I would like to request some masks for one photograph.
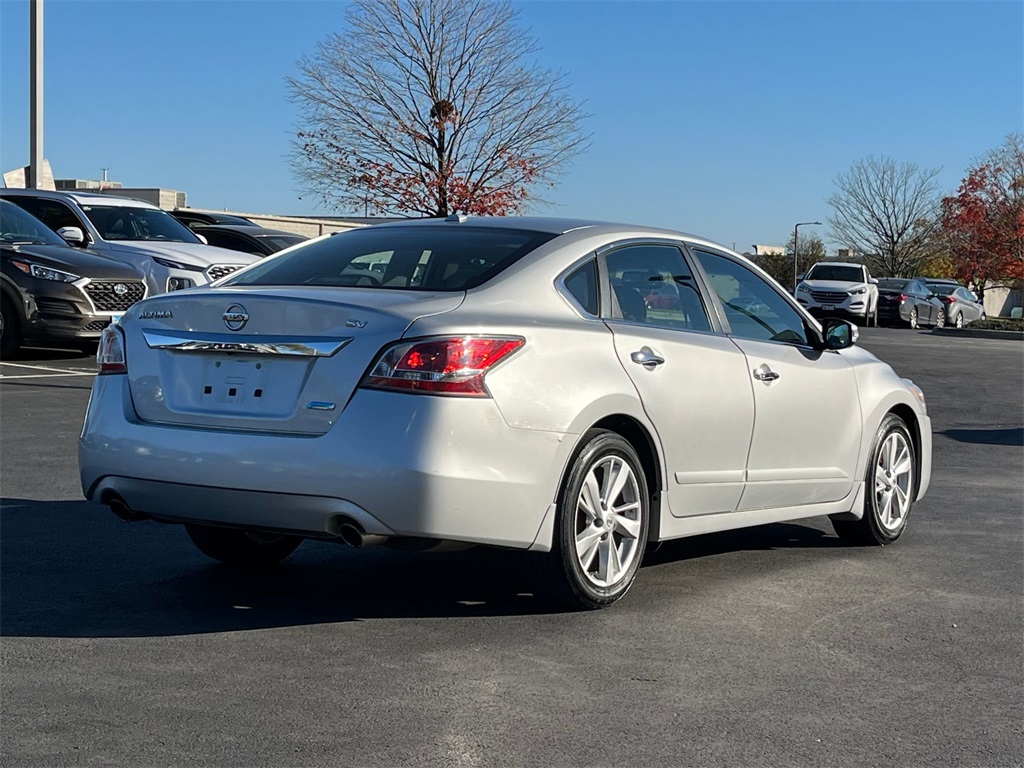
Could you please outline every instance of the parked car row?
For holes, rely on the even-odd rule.
[[[796,300],[818,318],[834,316],[845,317],[861,325],[904,325],[915,329],[925,326],[942,327],[948,324],[960,327],[985,317],[984,308],[973,293],[954,280],[929,278],[872,278],[865,265],[837,262],[818,262],[804,275],[799,276],[795,294]]]
[[[0,318],[0,356],[11,358],[23,344],[53,344],[84,348],[94,347],[103,328],[143,297],[206,285],[277,251],[308,239],[292,233],[258,227],[245,218],[224,214],[178,211],[170,213],[140,200],[81,192],[60,192],[32,189],[0,189],[3,223],[0,232],[3,247],[2,314]]]

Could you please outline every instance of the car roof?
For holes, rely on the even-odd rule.
[[[308,239],[306,236],[293,232],[276,229],[265,228],[257,225],[213,224],[207,225],[199,225],[192,228],[194,232],[219,231],[225,231],[251,235],[255,237],[278,236],[287,236]]]
[[[0,194],[12,196],[30,196],[44,199],[67,200],[73,200],[81,205],[98,206],[102,205],[126,207],[134,207],[160,210],[158,207],[144,201],[126,197],[85,192],[40,190],[41,189],[2,189]]]
[[[853,267],[859,268],[866,265],[859,263],[832,261],[823,261],[817,262],[811,268],[821,265],[830,266]]]

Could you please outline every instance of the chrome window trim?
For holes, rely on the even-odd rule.
[[[193,352],[232,353],[310,357],[331,357],[352,341],[352,337],[343,338],[329,337],[302,337],[257,335],[242,337],[211,333],[185,332],[167,332],[154,329],[145,329],[141,332],[149,348]]]

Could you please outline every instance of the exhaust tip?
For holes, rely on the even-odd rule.
[[[342,541],[347,545],[351,547],[356,548],[363,546],[363,540],[364,536],[362,531],[354,525],[349,523],[345,523],[340,526],[339,531],[339,535]]]
[[[105,502],[112,512],[121,520],[125,522],[133,522],[145,519],[147,515],[132,510],[125,500],[121,497],[117,495],[112,495],[105,500]]]

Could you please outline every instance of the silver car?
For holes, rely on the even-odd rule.
[[[913,503],[925,494],[931,475],[931,427],[921,390],[855,344],[857,330],[844,320],[816,321],[763,272],[739,255],[701,238],[670,231],[572,220],[456,217],[365,228],[311,241],[234,274],[212,287],[155,297],[136,305],[105,337],[78,453],[85,496],[109,506],[122,518],[183,523],[199,550],[227,564],[267,564],[286,558],[306,537],[360,546],[488,545],[523,550],[539,561],[545,589],[565,604],[593,608],[613,603],[629,590],[649,542],[827,514],[839,535],[856,544],[888,544],[903,533]]]

